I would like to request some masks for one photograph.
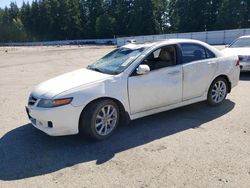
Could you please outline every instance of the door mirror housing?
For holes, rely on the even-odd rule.
[[[229,48],[231,46],[228,44],[224,46],[226,47],[224,48]]]
[[[150,67],[147,65],[138,65],[140,66],[136,69],[136,73],[139,75],[143,75],[148,73],[149,71],[150,73]]]

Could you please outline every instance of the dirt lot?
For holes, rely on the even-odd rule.
[[[93,142],[77,136],[59,137],[50,137],[32,127],[29,123],[24,110],[29,93],[35,85],[47,79],[85,66],[93,62],[104,54],[113,49],[113,47],[69,47],[4,48],[0,48],[0,117],[1,122],[0,129],[0,187],[99,187],[214,187],[250,187],[250,81],[250,73],[242,74],[240,83],[232,92],[223,105],[215,108],[208,107],[204,102],[196,104],[133,121],[129,126],[120,127],[114,136],[104,142]]]

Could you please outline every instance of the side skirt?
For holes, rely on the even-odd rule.
[[[133,120],[143,117],[151,115],[165,111],[173,109],[184,106],[199,102],[204,101],[207,99],[207,92],[206,94],[200,97],[184,101],[183,101],[179,103],[174,104],[162,107],[149,110],[130,115],[131,120]]]

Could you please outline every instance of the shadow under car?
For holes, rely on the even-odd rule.
[[[235,103],[229,100],[225,100],[223,104],[217,107],[210,107],[204,102],[195,104],[143,118],[133,121],[127,126],[122,126],[117,129],[113,136],[106,140],[99,142],[92,141],[79,136],[53,137],[48,136],[32,127],[30,124],[23,125],[5,134],[0,141],[0,180],[8,181],[22,179],[51,173],[67,167],[95,160],[97,165],[104,163],[113,158],[115,154],[129,149],[149,143],[155,140],[187,130],[197,128],[205,123],[220,117],[226,114],[234,108]]]

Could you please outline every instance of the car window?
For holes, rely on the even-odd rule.
[[[123,47],[122,47],[113,51],[106,55],[102,58],[97,61],[97,62],[93,64],[88,66],[88,69],[94,70],[100,72],[108,74],[118,74],[125,70],[136,58],[140,56],[143,51],[145,50],[145,48],[131,49]]]
[[[173,45],[169,45],[171,46],[166,46],[158,49],[156,50],[152,53],[148,55],[142,63],[149,66],[151,71],[171,66],[176,65],[176,47]]]
[[[236,40],[228,47],[232,48],[243,47],[250,47],[250,38],[240,38]]]
[[[207,59],[214,58],[216,57],[214,53],[207,49],[205,49],[206,51],[206,57]]]
[[[181,44],[182,53],[182,57],[183,63],[186,63],[199,60],[206,59],[207,55],[206,54],[205,48],[199,45],[193,44]]]
[[[161,50],[162,49],[159,49],[154,52],[153,53],[155,58],[159,57]]]

